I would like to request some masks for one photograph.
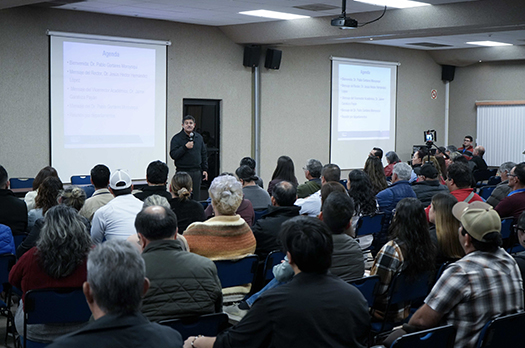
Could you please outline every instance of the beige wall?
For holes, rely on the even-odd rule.
[[[229,40],[218,28],[144,19],[40,8],[20,8],[0,12],[0,103],[1,135],[0,161],[8,170],[11,176],[34,176],[38,170],[49,163],[49,115],[48,30],[163,40],[169,40],[173,43],[168,50],[168,139],[180,129],[182,102],[184,98],[222,99],[221,122],[221,155],[223,171],[234,171],[241,157],[251,155],[251,69],[242,66],[243,48]],[[309,157],[319,158],[325,164],[329,159],[330,96],[330,56],[399,62],[398,81],[398,113],[396,150],[403,160],[409,160],[412,144],[421,143],[422,130],[435,129],[442,135],[444,130],[444,86],[440,79],[441,69],[426,52],[363,44],[338,44],[317,46],[283,47],[281,70],[271,71],[261,67],[261,90],[262,148],[260,168],[263,180],[268,183],[278,157],[284,153],[294,158],[298,180],[305,180],[301,168]],[[430,99],[430,89],[438,89],[438,100]]]
[[[476,122],[477,116],[476,112],[475,102],[487,100],[496,101],[525,100],[524,86],[525,78],[525,60],[505,63],[482,63],[471,66],[456,69],[455,78],[450,84],[451,105],[450,106],[450,127],[449,142],[459,147],[462,143],[463,137],[468,134],[476,138]]]

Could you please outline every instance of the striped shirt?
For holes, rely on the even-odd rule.
[[[457,331],[455,347],[475,347],[481,330],[488,321],[495,316],[510,314],[523,309],[523,285],[521,275],[517,265],[513,258],[500,247],[495,253],[490,252],[474,251],[448,266],[425,300],[425,303],[437,312],[444,314],[443,320],[448,324],[454,325]]]

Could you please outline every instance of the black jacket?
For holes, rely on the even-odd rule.
[[[259,256],[260,260],[264,260],[269,253],[274,250],[280,249],[280,245],[278,241],[278,237],[282,222],[299,215],[300,207],[296,206],[270,206],[268,209],[268,213],[264,215],[252,226],[252,230],[256,239],[256,249],[255,253]]]
[[[72,347],[79,348],[90,348],[94,347],[101,348],[125,347],[129,348],[140,347],[182,347],[183,343],[181,335],[175,330],[169,327],[150,322],[141,313],[137,312],[131,315],[119,315],[107,314],[97,320],[91,322],[80,330],[56,339],[53,343],[48,346],[50,348]]]
[[[172,137],[170,147],[170,156],[175,162],[175,166],[177,167],[177,171],[186,171],[197,170],[208,171],[207,150],[202,137],[198,132],[194,132],[194,146],[191,150],[185,146],[188,141],[190,141],[190,137],[182,130]]]
[[[0,189],[0,223],[9,226],[13,234],[13,235],[22,234],[26,232],[28,220],[28,214],[27,207],[26,203],[22,200],[18,199],[11,190],[5,189]]]
[[[417,198],[421,201],[424,207],[429,206],[434,195],[441,192],[445,193],[449,192],[447,187],[440,184],[439,180],[428,180],[426,181],[416,182],[412,184],[412,188],[415,193]]]
[[[166,186],[165,185],[163,186],[148,186],[144,187],[141,191],[134,194],[134,196],[142,201],[143,201],[148,197],[155,194],[164,197],[169,201],[173,198],[172,197],[170,193],[166,190]]]

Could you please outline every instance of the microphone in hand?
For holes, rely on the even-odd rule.
[[[189,141],[194,141],[194,134],[192,131],[189,135]]]

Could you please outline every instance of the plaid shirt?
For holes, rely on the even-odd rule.
[[[377,255],[369,275],[378,275],[380,279],[379,285],[377,289],[377,294],[372,311],[373,316],[381,319],[385,316],[385,312],[389,299],[388,292],[390,284],[394,276],[404,269],[404,258],[400,247],[402,244],[398,239],[387,242],[381,249]],[[399,322],[406,318],[409,314],[410,304],[402,303],[395,305],[391,305],[386,316],[387,321],[392,322]]]
[[[481,330],[491,318],[501,315],[511,314],[523,309],[523,285],[520,272],[514,259],[500,248],[494,253],[478,251],[472,252],[456,262],[448,266],[425,300],[426,304],[436,311],[444,314],[443,320],[448,324],[454,325],[457,330],[455,347],[475,347]]]

